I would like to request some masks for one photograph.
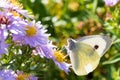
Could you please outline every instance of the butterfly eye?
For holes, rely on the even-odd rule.
[[[97,45],[95,45],[94,48],[97,49],[100,47]]]

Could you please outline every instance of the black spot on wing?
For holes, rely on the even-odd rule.
[[[94,45],[94,49],[98,49],[100,47],[98,45]]]

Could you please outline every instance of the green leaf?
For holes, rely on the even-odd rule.
[[[101,64],[105,65],[112,64],[116,63],[120,61],[120,57],[115,59],[107,61],[106,61]]]

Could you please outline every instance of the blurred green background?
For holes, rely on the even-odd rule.
[[[112,38],[113,42],[112,46],[111,47],[103,57],[102,57],[98,67],[91,73],[89,75],[83,76],[79,76],[75,75],[73,71],[71,70],[72,71],[68,74],[65,73],[56,66],[52,60],[41,59],[39,56],[31,59],[34,59],[34,62],[33,62],[29,65],[34,65],[34,66],[33,70],[32,71],[30,67],[20,68],[20,69],[26,72],[30,72],[31,71],[36,74],[39,78],[39,80],[120,80],[120,62],[119,64],[120,58],[120,10],[120,6],[119,2],[116,6],[110,7],[106,6],[103,0],[20,0],[20,1],[23,5],[24,9],[26,9],[30,12],[32,12],[35,17],[34,17],[37,21],[41,21],[45,28],[47,28],[48,31],[47,32],[51,34],[50,39],[51,40],[52,40],[54,45],[58,46],[58,48],[62,49],[63,46],[67,45],[67,39],[71,37],[71,38],[75,39],[79,38],[83,36],[89,35],[102,34],[108,35]],[[38,64],[37,65],[36,67],[34,64]]]

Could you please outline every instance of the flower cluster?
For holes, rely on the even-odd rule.
[[[4,70],[0,70],[0,80],[16,80],[15,77],[17,77],[17,76],[14,71],[10,70],[8,70],[2,69]]]
[[[15,5],[10,2],[12,2],[15,0],[3,0],[0,2],[2,2],[0,6],[1,9],[0,14],[0,36],[1,34],[0,41],[0,47],[1,45],[0,49],[0,51],[1,49],[0,54],[2,54],[6,53],[8,45],[8,44],[5,43],[6,40],[8,36],[11,36],[14,43],[18,43],[20,45],[27,45],[31,47],[31,48],[40,49],[36,51],[40,51],[40,55],[42,55],[45,54],[46,54],[46,57],[45,55],[44,56],[44,57],[51,58],[49,57],[51,56],[47,57],[48,54],[49,56],[52,52],[52,47],[53,49],[52,45],[49,40],[49,38],[48,40],[49,34],[44,33],[48,30],[45,30],[43,26],[40,21],[36,22],[35,21],[35,20],[30,21],[23,17],[27,17],[30,15],[27,15],[26,10],[22,10],[21,7]],[[47,48],[47,53],[46,51]],[[51,45],[50,47],[49,45],[50,45]]]
[[[29,14],[27,10],[23,10],[21,5],[14,0],[0,0],[1,1],[0,6],[0,56],[2,56],[2,54],[7,54],[8,50],[7,50],[11,44],[6,42],[9,37],[13,43],[17,43],[17,46],[29,46],[30,50],[33,50],[34,55],[35,54],[39,54],[41,58],[45,57],[49,59],[52,59],[59,68],[63,70],[67,73],[68,73],[70,65],[63,60],[59,60],[63,57],[61,53],[60,52],[56,52],[56,50],[54,50],[55,47],[49,39],[50,34],[47,34],[46,31],[47,31],[43,26],[40,21],[36,22]],[[1,73],[0,78],[2,77],[3,79],[4,80],[8,80],[3,78],[7,78],[7,75],[6,77],[1,76],[8,73],[8,76],[12,74],[12,72],[10,71],[2,70]],[[11,78],[14,78],[11,76],[12,77],[9,79],[11,80],[15,80]],[[19,76],[20,78],[22,74],[17,75]],[[30,78],[34,78],[31,76],[30,76]],[[24,76],[26,76],[25,74]],[[33,79],[29,79],[31,80]],[[28,79],[28,76],[27,77]]]
[[[20,71],[16,73],[12,70],[2,69],[4,70],[0,70],[0,80],[37,80],[38,78],[29,74],[21,72]]]

